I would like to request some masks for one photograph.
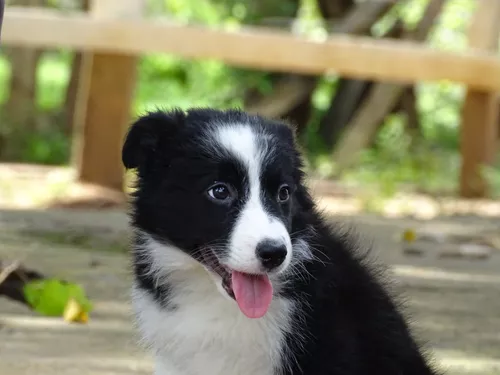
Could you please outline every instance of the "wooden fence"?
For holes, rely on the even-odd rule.
[[[120,159],[121,142],[128,123],[136,78],[137,56],[147,53],[169,53],[188,58],[215,58],[232,65],[266,70],[315,74],[333,72],[346,77],[412,84],[416,82],[447,80],[464,83],[468,88],[463,110],[461,129],[461,143],[462,163],[460,192],[463,197],[482,197],[488,193],[488,187],[480,172],[481,166],[492,163],[498,147],[499,118],[500,62],[497,51],[500,28],[500,0],[479,0],[469,32],[469,50],[460,54],[432,49],[422,44],[392,40],[375,40],[370,38],[341,35],[332,35],[322,42],[313,41],[286,33],[256,28],[248,28],[231,32],[195,26],[178,25],[167,21],[140,18],[144,5],[144,0],[93,0],[89,13],[70,14],[42,9],[8,7],[5,12],[2,40],[2,44],[32,47],[69,48],[85,51],[81,72],[77,106],[75,112],[75,125],[79,132],[75,137],[74,153],[80,180],[116,189],[123,189],[123,171]]]

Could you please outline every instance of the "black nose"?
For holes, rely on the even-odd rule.
[[[264,241],[259,243],[256,250],[256,253],[264,268],[269,271],[274,269],[281,265],[284,261],[286,257],[287,253],[287,249],[285,245],[281,243],[277,242],[269,241]]]

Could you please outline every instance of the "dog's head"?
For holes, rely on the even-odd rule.
[[[272,286],[269,276],[281,273],[288,268],[294,255],[292,243],[293,215],[297,208],[296,195],[302,181],[301,162],[295,143],[293,131],[288,125],[235,110],[221,111],[209,109],[193,109],[186,112],[179,111],[151,113],[138,119],[131,127],[123,147],[122,158],[126,168],[137,169],[138,180],[133,205],[133,224],[141,231],[147,234],[164,247],[156,250],[167,252],[175,261],[164,254],[153,261],[166,263],[155,265],[166,269],[198,267],[200,264],[213,275],[219,288],[236,300],[242,311],[249,317],[259,317],[265,314],[272,297]]]

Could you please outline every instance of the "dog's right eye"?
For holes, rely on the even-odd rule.
[[[234,190],[227,185],[220,183],[217,184],[212,186],[207,192],[209,196],[211,199],[223,203],[221,202],[226,202],[232,200],[233,196],[234,196],[233,191]]]

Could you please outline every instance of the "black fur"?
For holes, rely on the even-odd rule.
[[[297,319],[302,319],[301,331],[288,334],[285,341],[293,354],[291,366],[284,366],[283,375],[363,375],[370,374],[393,375],[427,375],[436,374],[427,361],[411,334],[403,316],[385,288],[368,263],[359,257],[356,242],[348,236],[341,236],[331,229],[317,210],[304,184],[301,158],[296,145],[292,129],[287,125],[235,110],[223,111],[208,109],[194,109],[185,113],[180,111],[152,113],[138,120],[131,128],[123,149],[123,163],[128,168],[136,168],[138,172],[137,190],[133,197],[132,225],[155,236],[159,241],[170,242],[189,253],[207,243],[226,240],[242,201],[236,202],[233,207],[219,207],[208,202],[203,195],[203,190],[221,175],[234,182],[237,190],[243,192],[245,188],[244,171],[236,165],[216,160],[202,145],[210,127],[237,122],[248,123],[258,131],[275,136],[276,142],[272,149],[273,157],[268,159],[262,180],[266,191],[261,198],[267,209],[284,222],[294,241],[301,238],[311,244],[315,260],[304,260],[305,273],[288,281],[280,293],[299,302]],[[146,263],[136,254],[135,275],[140,287],[152,294],[160,304],[168,301],[169,285],[158,287],[149,277]],[[292,186],[292,199],[284,206],[277,205],[271,196],[283,180]]]

